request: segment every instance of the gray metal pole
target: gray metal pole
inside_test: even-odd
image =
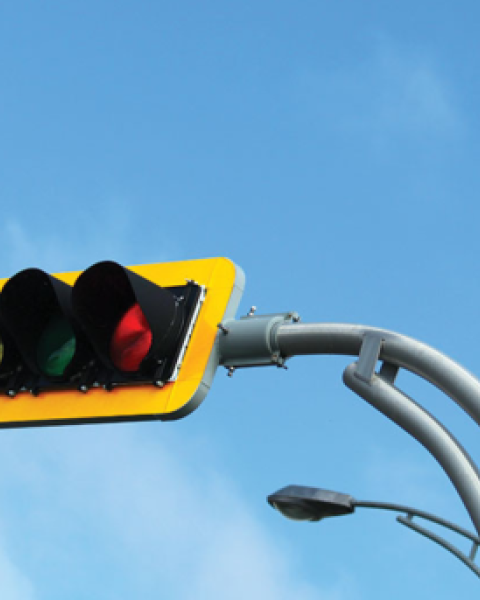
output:
[[[378,359],[410,371],[424,378],[444,392],[456,402],[480,425],[480,381],[468,371],[447,356],[427,345],[407,336],[381,329],[359,325],[328,323],[299,324],[281,324],[275,331],[275,343],[282,357],[286,357],[298,355],[321,354],[359,355],[366,335],[370,334],[380,337],[382,342]]]
[[[409,433],[430,451],[444,469],[460,495],[480,535],[480,478],[476,466],[460,445],[439,422],[419,405],[392,385],[399,368],[404,368],[424,378],[447,394],[480,425],[480,381],[456,362],[433,348],[412,338],[386,330],[367,326],[335,323],[298,324],[296,312],[273,315],[253,316],[223,322],[219,343],[220,362],[232,372],[235,368],[273,364],[281,367],[287,358],[298,355],[322,354],[359,355],[359,362],[349,366],[344,373],[344,382],[354,391],[373,405]],[[379,377],[374,373],[378,360],[384,361]]]
[[[466,452],[448,431],[430,414],[412,399],[378,376],[374,375],[369,383],[362,380],[356,374],[357,363],[350,365],[345,369],[343,379],[347,386],[401,427],[423,445],[437,460],[451,480],[462,500],[479,534],[480,534],[480,476],[475,464]]]

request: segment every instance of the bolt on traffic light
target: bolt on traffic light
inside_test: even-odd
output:
[[[0,296],[0,426],[11,427],[89,422],[180,418],[195,409],[208,392],[218,363],[217,326],[223,319],[234,316],[244,285],[243,272],[227,259],[218,258],[174,263],[165,263],[128,268],[111,261],[100,262],[79,273],[48,274],[36,268],[27,269],[0,283],[3,287]]]

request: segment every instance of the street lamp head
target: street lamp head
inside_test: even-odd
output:
[[[267,500],[272,507],[278,510],[281,514],[290,519],[301,521],[318,521],[326,517],[339,516],[352,513],[354,510],[354,499],[349,495],[317,488],[293,485],[289,485],[268,496]]]

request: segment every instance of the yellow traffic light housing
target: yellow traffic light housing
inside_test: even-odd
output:
[[[138,420],[164,420],[182,418],[196,408],[209,390],[219,358],[217,345],[218,325],[223,319],[234,317],[244,286],[243,271],[226,258],[209,259],[126,267],[107,261],[99,263],[83,271],[50,275],[36,269],[27,269],[0,283],[0,427],[16,427]]]

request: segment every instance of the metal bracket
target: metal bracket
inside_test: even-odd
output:
[[[365,382],[370,383],[375,372],[375,368],[380,355],[383,339],[382,337],[375,333],[366,333],[363,339],[358,362],[356,363],[355,376]]]
[[[393,385],[395,382],[396,377],[400,369],[398,365],[385,361],[384,361],[380,369],[379,376],[385,381]]]
[[[298,322],[299,318],[297,312],[291,312],[256,316],[251,309],[248,315],[237,320],[228,320],[218,325],[222,333],[218,338],[220,354],[220,364],[226,367],[230,373],[232,368],[237,368],[274,365],[280,367],[284,367],[286,359],[281,353],[278,345],[276,333],[279,326],[290,322]]]

